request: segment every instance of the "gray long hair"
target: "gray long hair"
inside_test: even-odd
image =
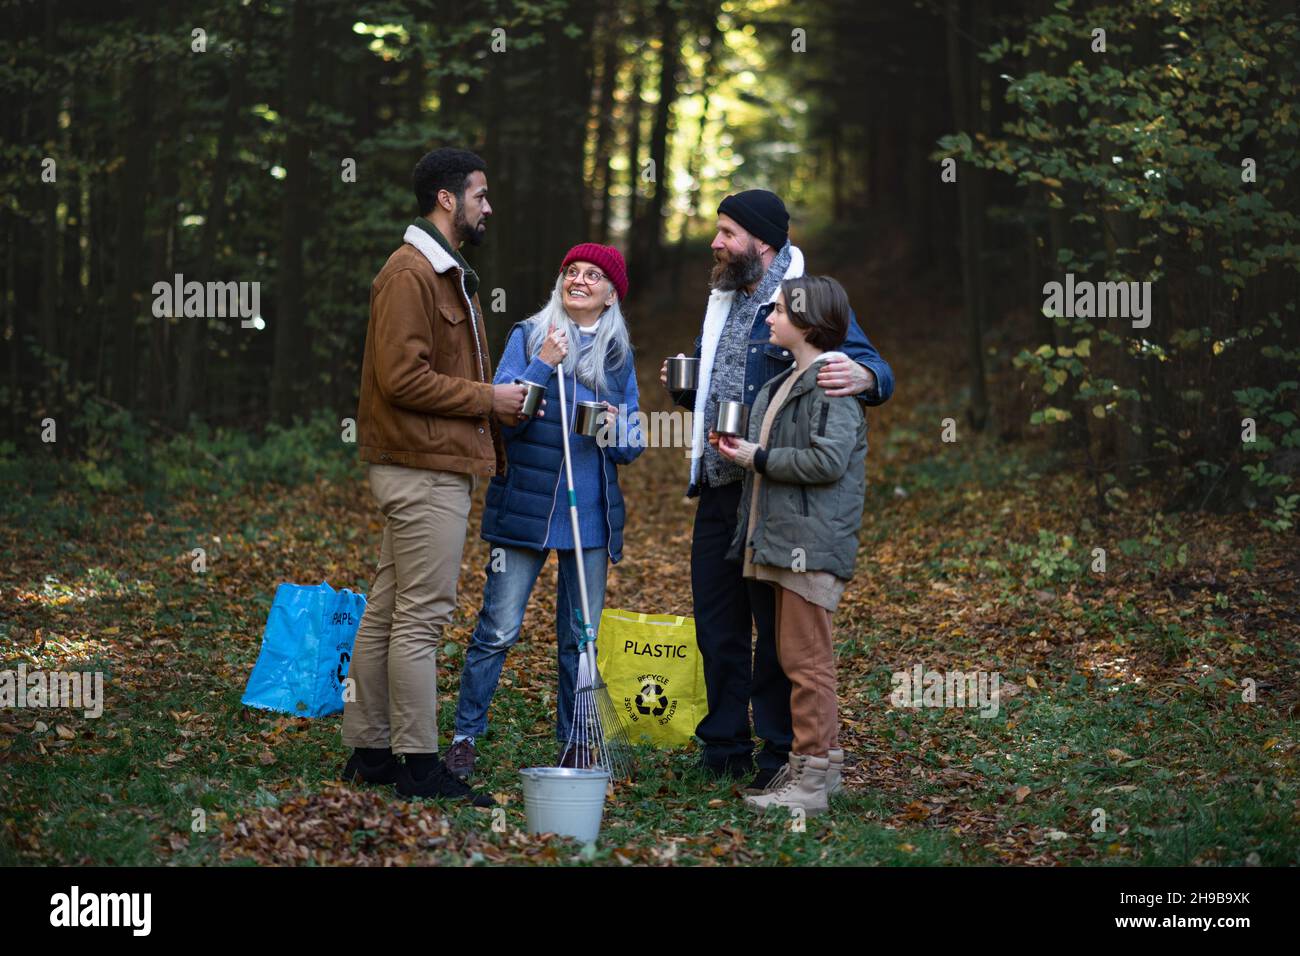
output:
[[[617,295],[614,302],[601,314],[593,345],[582,351],[578,326],[563,307],[563,274],[557,279],[548,302],[537,312],[525,320],[526,346],[529,359],[536,357],[550,329],[556,327],[564,329],[569,349],[562,364],[566,374],[573,375],[576,366],[577,379],[595,392],[603,392],[606,387],[606,358],[608,354],[611,363],[608,372],[618,369],[631,358],[630,338]]]

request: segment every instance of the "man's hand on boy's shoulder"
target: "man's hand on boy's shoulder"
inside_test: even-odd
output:
[[[847,357],[833,357],[824,362],[818,371],[817,384],[824,389],[829,397],[853,396],[875,388],[876,380],[871,370]]]

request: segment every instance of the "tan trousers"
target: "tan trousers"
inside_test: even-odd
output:
[[[349,674],[354,679],[355,701],[345,701],[342,735],[344,744],[353,747],[391,747],[395,753],[437,753],[436,653],[443,630],[452,618],[457,602],[457,587],[472,491],[478,481],[468,474],[373,464],[369,467],[369,485],[385,519],[379,564],[357,634]]]
[[[777,654],[782,669],[792,684],[791,703],[793,738],[792,753],[826,758],[829,749],[838,747],[838,712],[835,664],[831,631],[831,611],[807,601],[794,591],[774,584]]]

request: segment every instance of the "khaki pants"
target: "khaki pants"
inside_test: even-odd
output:
[[[357,634],[349,675],[354,679],[355,701],[345,702],[342,742],[351,747],[391,747],[395,753],[434,753],[438,751],[436,708],[436,653],[443,629],[450,621],[457,603],[457,585],[475,477],[466,474],[373,464],[369,468],[369,484],[385,520],[379,564]]]
[[[831,628],[831,611],[807,601],[797,593],[773,584],[775,600],[776,646],[780,665],[791,683],[791,707],[793,734],[792,753],[826,758],[829,748],[838,748],[838,709],[835,667]]]

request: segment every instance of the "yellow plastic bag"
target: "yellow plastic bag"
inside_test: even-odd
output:
[[[598,667],[632,743],[648,743],[665,750],[689,743],[698,724],[707,714],[707,701],[701,657],[696,643],[694,618],[606,609],[601,614],[597,643]]]

